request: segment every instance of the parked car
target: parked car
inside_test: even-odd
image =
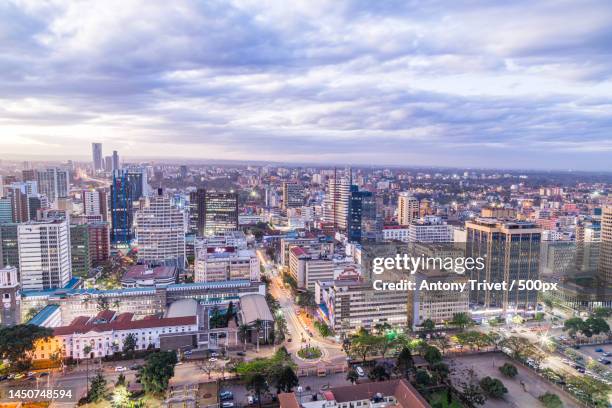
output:
[[[240,351],[236,353],[238,357],[239,356],[244,356],[247,354],[244,352]]]
[[[221,405],[222,408],[232,408],[234,407],[234,403],[230,401],[224,401],[226,402],[222,402]]]
[[[604,349],[602,348],[597,348],[596,347],[595,352],[602,353],[604,352]]]
[[[186,356],[190,356],[192,353],[192,351],[190,350],[188,350],[184,352],[185,357]]]
[[[234,397],[232,392],[230,391],[222,391],[219,395],[220,400],[223,401],[232,400]]]
[[[114,371],[117,372],[122,372],[127,371],[127,368],[123,366],[119,366],[115,367]]]
[[[357,367],[356,365],[355,370],[360,377],[364,377],[365,376],[365,372],[362,367],[358,366]]]
[[[17,379],[21,379],[25,377],[25,374],[21,373],[16,374],[13,378],[13,379],[19,380]]]
[[[217,358],[213,357],[209,358],[209,361],[212,362],[216,362],[217,360]]]
[[[213,357],[217,357],[220,355],[216,352],[212,352],[211,354],[210,352],[210,356]]]
[[[249,395],[247,398],[248,404],[251,405],[257,404],[259,402],[257,396],[255,396]]]
[[[142,365],[136,364],[134,365],[132,365],[128,368],[131,370],[140,370],[141,367],[142,369]]]

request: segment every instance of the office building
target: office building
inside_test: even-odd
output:
[[[303,206],[304,202],[304,190],[303,186],[296,181],[282,182],[282,209],[294,208],[298,208]]]
[[[434,216],[427,216],[421,219],[413,220],[408,227],[408,242],[423,242],[427,243],[440,242],[453,242],[454,236],[454,231],[452,226],[445,223],[440,217]]]
[[[189,229],[191,232],[195,232],[198,237],[203,237],[204,235],[205,216],[206,206],[206,189],[199,188],[195,191],[190,192],[189,199]]]
[[[374,241],[382,237],[381,225],[381,221],[378,217],[375,197],[373,193],[368,191],[359,191],[358,187],[354,185],[350,187],[347,232],[348,238],[350,242]]]
[[[212,282],[242,280],[259,281],[260,270],[259,261],[254,250],[244,249],[238,249],[232,246],[220,247],[208,246],[197,251],[195,263],[195,282]]]
[[[99,172],[104,170],[103,156],[102,149],[102,144],[100,143],[92,143],[92,159],[94,172]]]
[[[117,151],[113,151],[112,156],[112,171],[115,171],[120,169],[120,165],[118,153]]]
[[[70,231],[67,221],[57,221],[45,222],[30,222],[18,225],[18,241],[19,263],[21,286],[23,290],[40,290],[65,287],[72,277]]]
[[[601,227],[599,256],[599,260],[597,273],[600,286],[610,287],[612,282],[612,205],[609,205],[603,208],[601,218]]]
[[[20,188],[12,185],[10,186],[5,186],[5,196],[9,199],[11,207],[12,218],[12,222],[19,223],[27,222],[29,219],[28,203],[28,199],[26,193]]]
[[[107,222],[87,222],[88,229],[89,243],[89,253],[92,267],[100,266],[108,260],[110,256],[110,224]]]
[[[73,275],[85,278],[87,277],[92,266],[92,262],[90,252],[90,247],[89,226],[86,224],[70,224],[70,235],[71,253],[72,271]]]
[[[5,224],[0,224],[0,267],[5,266],[14,266],[19,268],[18,234],[18,224],[12,223],[7,223]]]
[[[0,224],[5,223],[12,223],[13,219],[12,200],[8,197],[2,197],[0,200]]]
[[[37,170],[33,169],[25,169],[23,170],[22,171],[22,178],[23,182],[29,182],[27,181],[37,182],[38,178],[37,174]]]
[[[100,216],[100,221],[107,221],[108,217],[108,199],[106,191],[102,189],[91,189],[87,190],[83,190],[81,196],[82,201],[83,205],[83,214],[86,216]]]
[[[415,220],[419,218],[419,203],[418,199],[413,196],[408,192],[401,192],[398,197],[398,207],[397,214],[398,224],[404,226],[408,226]]]
[[[133,265],[122,275],[120,283],[125,288],[147,287],[154,288],[158,286],[166,286],[177,283],[178,277],[178,269],[174,266],[160,266],[150,267],[146,265]]]
[[[207,191],[206,195],[204,215],[204,235],[220,235],[226,232],[238,229],[238,211],[237,194],[232,192],[215,192]]]
[[[113,178],[111,186],[111,194],[110,207],[112,227],[111,234],[112,243],[129,244],[133,238],[134,198],[136,195],[134,191],[135,187],[129,178],[127,171],[117,171],[113,173]]]
[[[484,218],[477,218],[466,222],[467,241],[466,246],[466,256],[475,258],[482,257],[485,261],[485,269],[472,269],[470,278],[480,282],[495,283],[508,282],[505,290],[472,290],[470,294],[470,302],[485,309],[499,309],[505,313],[519,313],[534,309],[537,303],[537,290],[519,290],[517,285],[510,291],[510,283],[514,280],[535,280],[539,278],[541,241],[542,232],[535,223],[518,221],[508,221]]]
[[[348,224],[348,217],[350,190],[350,181],[346,178],[341,178],[335,177],[328,180],[326,192],[323,205],[323,217],[324,221],[333,225],[335,230],[339,230],[346,231]]]
[[[46,196],[50,203],[56,203],[58,199],[68,197],[70,180],[69,171],[57,168],[50,168],[43,171],[39,171],[37,174],[38,192]]]
[[[6,267],[0,267],[0,301],[2,302],[0,305],[0,326],[12,326],[20,323],[20,304],[21,300],[19,279],[17,269],[15,266],[8,266]]]
[[[135,230],[138,243],[138,262],[150,265],[160,265],[173,266],[183,269],[186,261],[185,248],[185,220],[183,212],[172,205],[169,197],[163,195],[162,189],[158,189],[158,195],[151,197],[149,206],[136,212]]]

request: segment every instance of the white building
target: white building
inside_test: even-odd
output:
[[[72,277],[70,233],[67,221],[56,220],[48,222],[30,222],[18,225],[18,245],[21,286],[23,290],[40,290],[65,287]]]
[[[151,198],[149,206],[137,212],[135,219],[135,231],[138,244],[138,261],[148,264],[174,266],[184,269],[186,259],[185,238],[185,219],[182,211],[172,206],[169,198],[162,195],[160,190],[158,195]]]
[[[328,180],[327,189],[324,201],[324,210],[323,217],[325,222],[333,223],[339,230],[346,230],[347,226],[349,200],[350,194],[350,183],[348,179],[344,178],[332,178]]]
[[[427,216],[422,219],[412,221],[408,228],[408,242],[453,242],[454,236],[453,227],[443,222],[440,217],[432,216]]]
[[[50,168],[43,171],[39,171],[37,174],[38,190],[39,193],[44,195],[48,198],[49,202],[56,203],[57,199],[60,198],[68,197],[70,176],[69,175],[69,171],[57,168]]]
[[[107,194],[102,190],[82,190],[83,215],[91,217],[92,216],[100,216],[100,221],[107,221]]]
[[[409,229],[404,226],[400,226],[393,225],[389,226],[383,226],[383,240],[396,241],[408,242]]]
[[[411,193],[407,192],[400,192],[398,198],[398,205],[397,214],[398,224],[404,226],[410,225],[412,221],[418,219],[419,215],[419,203],[418,199],[414,197]]]
[[[195,267],[195,282],[214,282],[219,281],[242,280],[259,281],[260,267],[259,261],[254,250],[246,249],[238,249],[234,247],[208,247],[198,251],[196,256]]]
[[[14,325],[19,323],[20,319],[19,315],[21,299],[17,268],[13,266],[7,266],[0,269],[0,297],[1,301],[0,310],[0,325]]]

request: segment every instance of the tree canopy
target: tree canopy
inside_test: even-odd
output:
[[[21,324],[12,326],[0,327],[0,355],[2,359],[8,360],[11,366],[11,370],[16,371],[24,371],[30,368],[32,358],[31,353],[37,340],[49,338],[53,335],[52,329],[28,324]]]
[[[170,378],[174,375],[174,367],[178,361],[175,352],[169,351],[161,351],[150,354],[146,357],[144,366],[140,369],[139,376],[141,382],[146,392],[159,395],[163,393],[167,389]]]

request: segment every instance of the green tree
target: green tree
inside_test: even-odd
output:
[[[397,358],[396,365],[402,374],[407,377],[410,371],[414,369],[414,363],[411,350],[408,346],[404,346],[400,352]]]
[[[449,379],[450,369],[448,365],[441,361],[438,361],[431,366],[432,373],[436,383],[441,384],[447,383]]]
[[[451,343],[448,337],[444,336],[433,339],[433,343],[441,350],[442,354],[445,354],[445,351],[449,349],[451,347]]]
[[[434,321],[430,319],[426,319],[422,324],[421,326],[425,334],[429,334],[436,330],[436,326]]]
[[[263,327],[263,321],[260,319],[256,319],[254,323],[253,322],[253,327],[256,333],[256,342],[257,346],[256,351],[259,352],[260,336],[261,331]]]
[[[453,318],[450,322],[451,325],[457,327],[462,331],[466,328],[474,325],[474,321],[471,318],[468,313],[464,312],[459,312],[461,313],[454,313]]]
[[[502,398],[508,391],[507,389],[499,379],[494,378],[487,376],[480,380],[480,385],[485,394],[492,398],[497,399]]]
[[[316,321],[314,324],[317,329],[319,333],[322,337],[326,337],[331,336],[332,332],[328,325],[322,322]]]
[[[347,373],[346,380],[352,382],[350,383],[354,384],[358,381],[359,377],[359,375],[355,369],[351,368],[352,369],[349,369]]]
[[[171,351],[161,351],[150,354],[146,357],[144,366],[140,369],[139,378],[146,392],[159,395],[163,394],[166,390],[168,386],[169,380],[174,374],[174,368],[177,362],[177,358],[175,353]]]
[[[114,390],[111,399],[111,406],[114,408],[133,408],[134,403],[130,402],[131,394],[127,389],[126,385],[118,385]]]
[[[122,373],[120,373],[117,380],[115,384],[115,386],[119,386],[123,385],[124,386],[127,384],[125,375]]]
[[[546,408],[562,408],[563,404],[561,400],[558,395],[548,392],[546,392],[546,393],[539,396],[538,399]]]
[[[584,327],[583,321],[580,317],[575,317],[565,320],[564,324],[563,331],[567,331],[570,336],[575,336],[577,332],[581,331]]]
[[[243,341],[244,345],[243,351],[245,351],[246,353],[247,345],[247,341],[250,331],[250,330],[249,326],[245,324],[241,324],[238,329],[238,334],[242,341]]]
[[[467,402],[469,406],[483,405],[486,401],[486,396],[480,385],[477,380],[477,377],[473,369],[468,369],[462,381],[461,379],[458,384],[458,388],[460,391],[462,399]]]
[[[104,311],[110,309],[110,305],[109,300],[107,297],[99,297],[96,303],[98,312]]]
[[[389,379],[390,378],[390,374],[385,367],[381,364],[378,364],[372,368],[368,374],[368,377],[373,381],[384,381]]]
[[[31,366],[32,357],[31,354],[37,341],[42,339],[46,339],[52,336],[52,329],[28,324],[20,324],[20,325],[0,327],[0,357],[9,361],[11,371],[23,371],[28,370]]]
[[[517,369],[514,365],[509,363],[506,363],[499,367],[499,371],[505,376],[511,378],[515,377],[518,373]]]
[[[416,372],[415,377],[415,381],[418,386],[423,387],[427,387],[431,385],[432,381],[431,382],[431,377],[427,371],[423,369],[418,369]]]
[[[612,309],[608,308],[600,307],[601,308],[597,308],[593,309],[593,315],[594,317],[605,318],[612,316]]]
[[[258,373],[253,374],[247,379],[246,386],[247,389],[255,394],[257,398],[259,407],[261,407],[261,397],[262,393],[269,391],[268,385],[266,379],[263,374]]]
[[[106,386],[106,381],[104,377],[101,372],[98,372],[96,376],[92,379],[90,388],[87,394],[87,400],[94,403],[99,401],[104,398],[105,394]]]
[[[277,389],[278,393],[283,392],[287,393],[292,392],[292,389],[298,385],[299,381],[297,376],[295,372],[291,366],[284,366],[281,371],[277,379],[276,384]]]
[[[123,351],[124,353],[132,355],[136,348],[137,344],[137,340],[136,335],[132,333],[128,333],[124,340],[123,341]]]
[[[440,352],[437,348],[432,346],[428,346],[423,356],[426,361],[431,365],[441,361],[442,360],[442,356]]]

